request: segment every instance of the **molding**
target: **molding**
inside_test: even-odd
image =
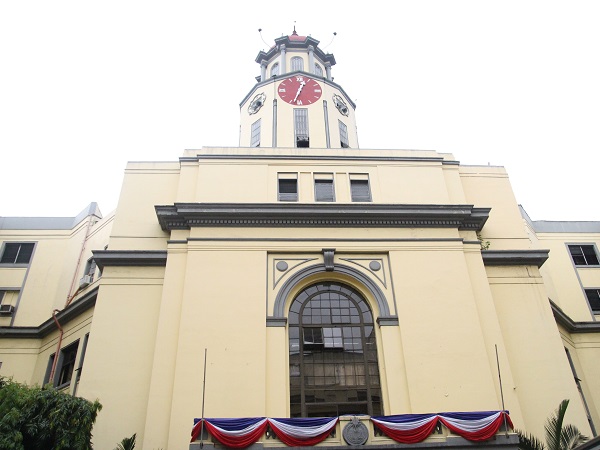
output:
[[[432,157],[422,156],[418,157],[400,156],[394,156],[346,155],[323,155],[309,154],[298,156],[298,151],[293,154],[230,154],[198,154],[195,156],[184,156],[179,158],[180,163],[189,162],[196,162],[202,160],[234,159],[243,160],[247,159],[252,160],[269,160],[273,159],[290,160],[304,160],[308,159],[315,160],[366,161],[383,161],[396,162],[400,161],[405,162],[436,162],[445,165],[460,165],[459,161],[444,160],[443,157]],[[356,149],[348,148],[342,150],[358,150]],[[249,149],[255,149],[255,147],[245,147]],[[328,148],[323,148],[323,150],[331,150]],[[291,150],[297,150],[294,148],[288,148]]]
[[[273,308],[273,316],[267,316],[267,323],[277,320],[286,320],[285,313],[285,304],[295,286],[303,280],[312,275],[322,273],[330,274],[335,278],[335,274],[343,274],[355,280],[372,294],[377,304],[379,311],[379,316],[377,322],[380,326],[393,325],[398,325],[398,317],[390,315],[390,310],[387,299],[384,294],[374,281],[358,270],[339,263],[335,265],[335,270],[331,272],[326,270],[325,264],[316,264],[302,269],[292,275],[288,279],[279,290],[276,296]],[[349,285],[355,289],[356,286]],[[281,325],[270,325],[273,326],[283,326]],[[374,316],[376,311],[373,311]]]
[[[552,310],[554,316],[557,323],[565,328],[568,332],[573,333],[600,333],[600,322],[591,321],[581,322],[575,322],[559,307],[551,300],[549,299]]]
[[[287,318],[285,317],[279,317],[267,316],[266,322],[266,326],[269,327],[285,327],[287,323]]]
[[[95,260],[99,268],[102,269],[107,266],[166,266],[167,256],[167,251],[155,250],[93,250],[92,252]]]
[[[549,250],[482,250],[481,252],[484,265],[489,266],[508,266],[531,265],[536,265],[539,269],[549,257]]]
[[[332,227],[362,228],[367,227],[432,228],[453,228],[480,231],[489,217],[490,208],[476,208],[472,205],[418,205],[396,204],[356,204],[242,203],[176,203],[172,205],[156,205],[155,209],[161,228],[166,231],[196,227]]]
[[[35,327],[0,327],[0,338],[18,338],[39,339],[43,338],[52,332],[57,330],[56,325],[51,317],[39,326]],[[91,308],[95,306],[98,292],[98,287],[97,287],[72,303],[65,309],[56,314],[56,318],[62,326]]]

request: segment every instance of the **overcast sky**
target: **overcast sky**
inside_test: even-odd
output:
[[[238,146],[239,103],[253,86],[261,67],[253,61],[260,50],[267,50],[276,37],[291,33],[295,21],[298,34],[312,36],[337,58],[332,75],[355,102],[360,148],[430,149],[453,154],[462,164],[503,165],[508,171],[517,199],[534,220],[600,220],[600,1],[484,1],[242,1],[238,2],[168,1],[7,1],[0,2],[0,216],[74,216],[92,201],[98,202],[104,215],[116,208],[126,161],[176,161],[186,149],[208,146]]]

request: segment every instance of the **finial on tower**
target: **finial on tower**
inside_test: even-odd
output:
[[[297,33],[295,27],[296,21],[294,21],[294,26],[292,35],[293,35],[297,36]]]

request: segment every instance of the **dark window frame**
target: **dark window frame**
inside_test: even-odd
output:
[[[598,256],[598,252],[594,243],[582,243],[580,244],[567,244],[568,251],[575,266],[600,266],[600,260]]]
[[[335,188],[333,176],[330,178],[323,178],[315,177],[314,182],[314,194],[316,202],[335,202]]]
[[[336,416],[350,414],[383,415],[382,393],[373,313],[365,298],[356,290],[343,283],[325,281],[310,285],[297,294],[292,303],[288,315],[290,406],[290,417]]]
[[[370,181],[368,177],[364,178],[354,178],[350,174],[350,184],[351,198],[352,202],[372,202],[372,195],[370,185]]]
[[[31,261],[35,248],[35,242],[4,242],[1,249],[0,258],[0,265],[18,265],[25,266],[31,263]]]
[[[57,365],[56,363],[54,376],[52,380],[50,378],[52,366],[56,357],[56,353],[52,354],[49,359],[45,377],[44,378],[44,385],[50,383],[57,389],[63,389],[69,386],[76,375],[76,368],[77,356],[79,348],[79,340],[77,340],[62,348],[59,353]]]
[[[600,315],[600,288],[585,288],[585,292],[588,303],[591,310],[594,315]]]
[[[287,177],[282,177],[278,177],[277,194],[278,201],[289,202],[298,202],[298,179],[291,176]]]

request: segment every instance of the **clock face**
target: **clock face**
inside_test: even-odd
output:
[[[322,87],[318,82],[311,78],[300,75],[296,75],[284,80],[279,84],[278,93],[281,99],[286,102],[293,105],[309,105],[314,103],[319,100],[322,94]]]

